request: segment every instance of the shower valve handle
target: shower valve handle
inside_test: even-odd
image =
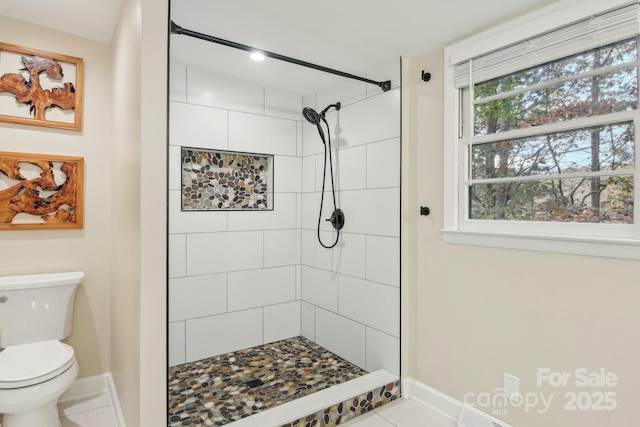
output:
[[[330,218],[325,221],[330,222],[335,230],[339,230],[343,228],[345,221],[345,217],[343,211],[340,209],[335,209]]]

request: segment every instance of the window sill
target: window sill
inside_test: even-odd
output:
[[[640,240],[636,239],[608,238],[597,238],[517,233],[501,233],[497,232],[442,229],[444,241],[448,243],[525,250],[583,255],[623,259],[640,260]]]

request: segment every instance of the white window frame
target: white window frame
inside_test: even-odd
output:
[[[553,252],[631,259],[640,259],[640,163],[638,159],[640,152],[640,110],[633,113],[636,125],[635,204],[633,225],[542,223],[535,222],[472,220],[467,218],[464,186],[466,154],[458,142],[461,116],[459,92],[455,84],[455,65],[505,47],[511,44],[551,31],[615,8],[638,3],[638,1],[620,0],[563,0],[510,21],[446,48],[444,53],[445,67],[444,108],[444,191],[445,196],[443,237],[446,242],[451,243]],[[640,17],[636,34],[623,35],[620,39],[637,35],[640,31]]]

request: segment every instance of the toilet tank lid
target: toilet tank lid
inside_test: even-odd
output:
[[[60,286],[74,284],[80,284],[85,275],[84,272],[78,271],[73,272],[51,273],[43,274],[4,276],[0,276],[0,291],[5,290],[10,290],[15,288],[26,289],[55,286]]]

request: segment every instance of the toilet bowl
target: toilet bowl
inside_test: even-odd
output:
[[[24,427],[31,426],[60,427],[57,408],[57,401],[61,394],[68,389],[77,376],[79,371],[72,347],[56,340],[7,347],[0,354],[0,413],[4,414],[2,421],[2,427]]]
[[[69,388],[78,375],[79,368],[72,347],[60,341],[70,335],[75,290],[84,276],[82,272],[23,276],[0,277],[0,418],[2,427],[61,427],[57,405],[58,398]]]

